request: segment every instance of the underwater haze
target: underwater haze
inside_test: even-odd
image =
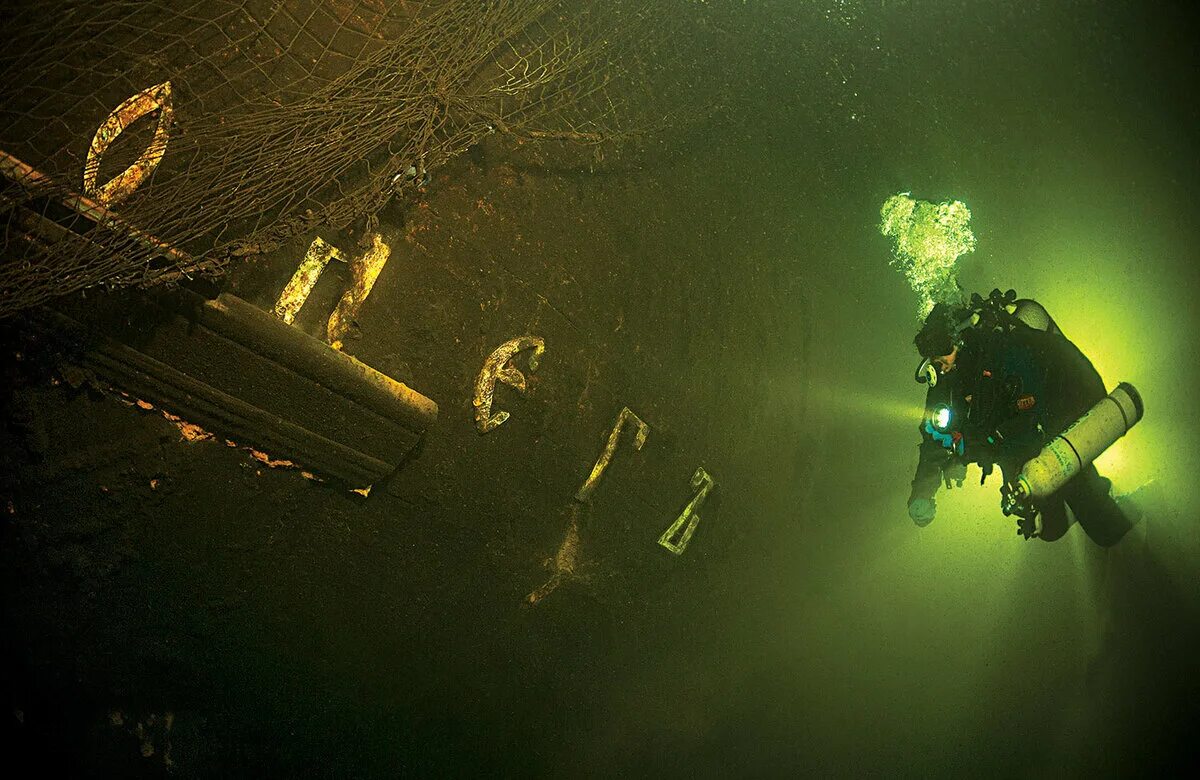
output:
[[[435,175],[420,205],[379,225],[397,248],[363,309],[354,355],[437,400],[440,421],[392,487],[361,499],[255,463],[217,443],[180,445],[133,411],[48,387],[41,408],[82,423],[5,481],[3,639],[9,746],[37,764],[105,775],[276,776],[1174,776],[1196,762],[1192,725],[1200,721],[1200,414],[1196,340],[1200,337],[1196,29],[1186,4],[1088,1],[700,0],[683,4],[704,32],[682,58],[702,65],[696,97],[714,110],[631,153],[582,166],[519,156],[492,138]],[[1058,541],[1024,540],[1000,509],[1000,474],[939,491],[935,521],[918,528],[906,512],[926,389],[913,381],[922,300],[893,260],[894,243],[880,232],[880,207],[894,194],[967,206],[974,243],[953,265],[965,291],[1009,290],[1040,301],[1112,388],[1128,380],[1145,398],[1145,417],[1096,462],[1120,494],[1157,480],[1166,501],[1114,548],[1099,548],[1076,526]],[[579,343],[549,336],[540,367],[551,399],[556,367],[576,361],[580,386],[562,403],[502,396],[513,418],[483,438],[472,429],[470,391],[481,360],[503,339],[562,320]],[[623,405],[643,414],[675,482],[636,487],[638,455],[624,441],[591,509],[566,508]],[[717,482],[686,552],[676,559],[653,542],[672,517],[647,519],[615,491],[658,493],[677,512],[694,492],[686,483],[697,463]],[[229,290],[268,308],[308,241],[229,272]],[[84,431],[142,431],[113,463],[70,460]],[[645,525],[648,564],[622,558]]]
[[[1196,194],[1196,107],[1185,97],[1195,66],[1188,41],[1194,31],[1174,9],[1114,3],[839,3],[829,9],[842,29],[813,38],[813,18],[781,6],[755,8],[773,47],[762,55],[762,87],[747,110],[745,155],[758,148],[765,172],[745,178],[762,187],[763,254],[793,267],[809,306],[804,316],[813,344],[803,365],[791,369],[792,403],[804,406],[804,477],[793,506],[780,505],[771,556],[748,564],[744,576],[765,589],[739,606],[731,652],[747,676],[730,700],[742,702],[712,760],[736,757],[755,773],[1048,774],[1151,774],[1192,761],[1184,724],[1195,720],[1199,666],[1191,651],[1197,631],[1196,414],[1190,407],[1198,376],[1190,346],[1197,334],[1195,232],[1189,212]],[[1090,357],[1109,388],[1126,379],[1144,391],[1147,419],[1097,462],[1121,493],[1155,478],[1167,488],[1171,507],[1105,554],[1077,528],[1053,544],[1021,540],[998,510],[997,478],[979,489],[973,466],[963,490],[939,493],[938,516],[929,528],[914,528],[901,512],[916,458],[916,424],[924,390],[910,381],[917,298],[898,273],[884,271],[885,244],[867,228],[886,197],[903,190],[933,201],[960,199],[970,206],[977,246],[959,260],[959,281],[969,292],[1012,288],[1043,303],[1065,333]],[[822,62],[833,62],[838,79],[830,87]],[[791,43],[770,36],[787,29]]]

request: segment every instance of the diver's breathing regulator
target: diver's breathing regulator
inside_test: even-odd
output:
[[[920,362],[914,374],[914,380],[920,383],[935,387],[938,381],[938,371],[931,357],[927,357]],[[979,323],[980,319],[978,312],[970,312],[966,317],[957,322],[951,330],[951,344],[957,347],[960,343],[960,338],[962,333],[969,328]]]
[[[1044,447],[1038,455],[1026,462],[1016,480],[1002,487],[1001,507],[1005,515],[1018,517],[1018,530],[1027,539],[1039,535],[1038,512],[1033,503],[1056,492],[1112,445],[1144,416],[1144,406],[1141,396],[1131,384],[1124,382]]]

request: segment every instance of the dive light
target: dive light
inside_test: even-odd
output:
[[[930,421],[933,427],[940,432],[946,432],[950,427],[953,420],[952,408],[945,403],[934,406],[930,416]]]

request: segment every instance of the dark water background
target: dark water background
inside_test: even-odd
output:
[[[1178,770],[1190,762],[1189,726],[1198,713],[1197,426],[1195,201],[1197,182],[1194,29],[1182,5],[1082,2],[754,2],[714,6],[709,86],[726,110],[656,150],[584,173],[485,147],[435,180],[426,207],[437,216],[386,224],[406,253],[379,279],[354,353],[370,364],[405,372],[441,405],[445,435],[431,442],[414,473],[446,488],[425,506],[327,495],[286,473],[257,473],[223,448],[179,450],[156,429],[126,435],[143,454],[19,488],[5,533],[7,682],[24,722],[8,729],[23,753],[51,767],[60,759],[104,773],[167,771],[136,756],[138,738],[105,718],[173,711],[173,772],[344,775],[513,773],[527,775],[1126,775]],[[1011,288],[1042,301],[1108,383],[1131,380],[1146,396],[1147,418],[1099,464],[1122,491],[1158,478],[1171,505],[1113,551],[1100,552],[1076,529],[1058,543],[1022,542],[998,511],[997,483],[939,496],[938,520],[918,530],[904,513],[923,392],[911,380],[916,304],[876,228],[879,205],[894,192],[969,204],[979,248],[960,263],[966,289]],[[543,293],[601,353],[602,380],[634,400],[721,483],[721,498],[694,538],[693,563],[651,583],[609,561],[533,609],[520,607],[562,534],[561,504],[521,506],[497,486],[543,481],[570,489],[616,406],[579,407],[591,428],[577,466],[539,471],[508,450],[465,455],[455,442],[473,442],[465,396],[482,347],[543,316],[518,306],[522,284]],[[234,272],[234,289],[268,303],[283,261]],[[172,490],[97,499],[96,484],[139,485],[156,473]],[[124,432],[128,411],[82,411]],[[398,237],[415,229],[421,251]],[[543,432],[564,419],[545,411]]]

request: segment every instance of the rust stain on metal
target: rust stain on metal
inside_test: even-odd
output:
[[[127,403],[145,411],[157,411],[161,416],[175,425],[182,439],[190,442],[213,441],[222,442],[229,448],[241,449],[248,453],[253,459],[270,468],[283,468],[300,470],[300,474],[306,478],[318,481],[322,481],[310,472],[302,470],[298,464],[290,460],[273,458],[269,454],[216,435],[197,425],[141,399],[132,399],[122,393]],[[151,480],[151,487],[155,489],[159,480]],[[364,489],[369,492],[370,486]]]
[[[166,771],[171,772],[177,767],[172,755],[172,733],[175,721],[175,713],[168,711],[162,714],[150,713],[145,718],[135,719],[134,714],[127,715],[119,709],[110,711],[108,715],[108,723],[111,728],[123,730],[137,739],[139,755],[144,759],[158,758]]]
[[[217,438],[214,434],[193,423],[184,420],[177,416],[163,410],[159,410],[163,417],[175,424],[182,438],[190,442],[195,442],[213,440]]]
[[[245,448],[254,459],[271,468],[298,468],[297,464],[292,461],[284,459],[274,459],[266,453],[247,447]]]
[[[550,578],[526,597],[527,605],[534,606],[552,593],[565,581],[576,578],[580,562],[579,505],[572,505],[571,518],[565,536],[554,557],[549,559],[545,563],[552,573]]]

